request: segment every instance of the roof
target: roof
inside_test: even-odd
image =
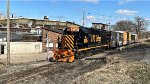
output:
[[[21,29],[19,30],[28,29],[32,29],[30,28],[9,28],[12,29]],[[6,29],[8,27],[0,27],[0,29]]]
[[[43,29],[57,33],[63,34],[61,33],[63,33],[63,29],[55,28],[50,28],[44,27],[41,29]],[[64,27],[64,29],[65,29],[65,28]]]
[[[133,35],[138,35],[136,34],[130,34]]]
[[[108,24],[100,23],[91,23],[94,24],[98,24],[107,25],[108,27]]]
[[[124,31],[114,31],[120,33],[124,33]]]
[[[88,31],[86,27],[80,27],[81,30],[88,34]]]

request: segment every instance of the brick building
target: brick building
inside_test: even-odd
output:
[[[49,39],[49,43],[53,43],[53,48],[51,49],[55,49],[56,48],[58,36],[62,36],[61,35],[63,31],[61,29],[60,32],[50,30],[47,28],[43,28],[42,31],[42,51],[45,52],[47,48],[46,46],[47,44],[47,39]]]

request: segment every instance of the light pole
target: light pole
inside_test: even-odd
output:
[[[83,10],[82,23],[83,28],[85,25],[85,20],[86,14],[90,14],[92,13],[87,13],[85,8],[85,6]]]
[[[7,1],[6,5],[7,3],[7,65],[11,64],[10,63],[10,1],[8,0]]]
[[[84,6],[83,13],[83,26],[84,28],[84,24],[85,16],[85,8]]]

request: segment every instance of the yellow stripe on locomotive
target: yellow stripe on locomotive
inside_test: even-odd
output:
[[[61,41],[62,47],[64,49],[68,49],[72,50],[74,47],[74,36],[72,35],[63,35],[61,38],[62,43]]]

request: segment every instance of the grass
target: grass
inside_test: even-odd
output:
[[[89,84],[150,84],[150,65],[145,64],[137,62],[125,62],[121,63],[118,63],[110,65],[107,65],[99,69],[92,72],[90,72],[74,81],[73,84],[86,84],[84,83]]]
[[[135,82],[135,83],[142,84],[150,84],[150,65],[145,64],[141,64],[137,63],[139,64],[134,64],[129,67],[127,71],[127,74],[136,81]]]

